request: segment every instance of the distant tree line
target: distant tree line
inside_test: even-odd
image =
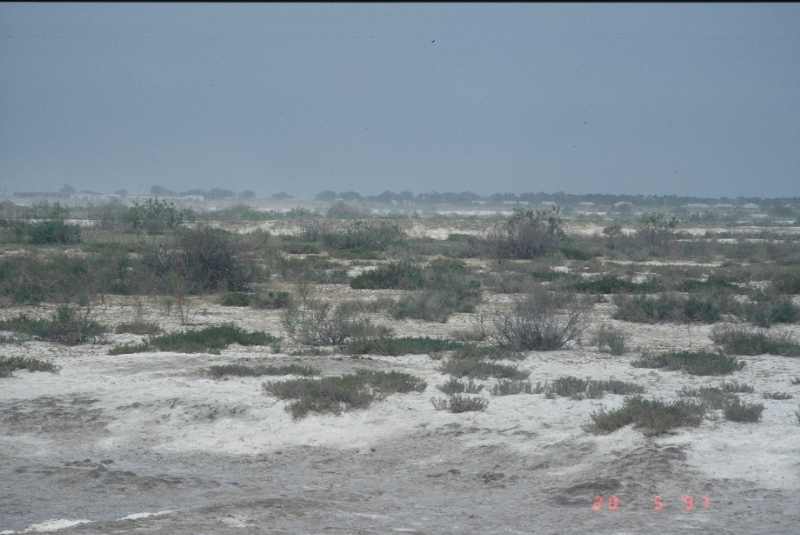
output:
[[[159,185],[155,185],[150,188],[150,194],[155,196],[166,197],[189,196],[201,196],[206,200],[219,200],[237,198],[237,195],[234,191],[226,189],[215,188],[209,191],[198,189],[194,189],[178,192],[166,188]],[[239,199],[249,199],[255,197],[255,193],[251,190],[245,190],[238,195]]]
[[[741,206],[747,204],[755,204],[762,208],[790,205],[800,206],[800,197],[767,198],[753,197],[720,198],[666,195],[655,195],[571,194],[562,192],[550,193],[523,193],[519,195],[512,193],[497,193],[490,195],[481,195],[471,192],[442,192],[420,193],[416,195],[409,191],[397,193],[388,190],[376,195],[363,196],[356,191],[338,192],[327,190],[316,194],[315,199],[319,201],[371,202],[388,203],[449,204],[472,204],[478,202],[484,202],[488,204],[501,204],[505,202],[539,204],[545,202],[560,205],[577,205],[581,203],[592,203],[596,205],[609,206],[619,203],[629,203],[634,206],[653,207],[680,206],[690,204],[707,204],[711,206],[721,204],[729,204],[733,206]]]

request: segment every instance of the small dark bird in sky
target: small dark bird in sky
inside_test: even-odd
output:
[[[436,42],[435,41],[435,39],[430,42],[432,43]]]

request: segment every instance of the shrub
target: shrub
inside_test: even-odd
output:
[[[233,376],[255,377],[267,375],[290,375],[313,376],[321,374],[319,369],[308,366],[302,366],[294,364],[279,366],[256,366],[252,367],[240,364],[229,364],[225,365],[211,366],[209,370],[214,377]]]
[[[38,371],[57,373],[61,369],[50,361],[46,361],[35,358],[15,357],[0,357],[0,378],[10,376],[12,372],[21,369],[26,369],[31,372]]]
[[[226,231],[204,225],[191,229],[181,229],[176,233],[175,248],[166,254],[166,261],[171,269],[187,282],[190,293],[212,292],[222,289],[231,292],[246,291],[255,274],[253,268],[242,263],[238,258],[242,251],[241,239]]]
[[[742,304],[740,315],[749,321],[761,327],[769,327],[776,323],[793,323],[800,319],[800,307],[794,305],[790,299],[786,298],[780,298],[764,294],[758,294],[753,302]]]
[[[423,391],[426,387],[425,382],[408,374],[397,372],[380,372],[365,370],[357,370],[356,374],[318,379],[298,379],[263,384],[263,388],[266,392],[276,396],[280,399],[294,399],[287,407],[295,419],[303,418],[309,411],[339,414],[344,410],[368,407],[378,394],[382,397],[395,393],[404,393],[414,391]]]
[[[724,409],[724,415],[727,420],[738,422],[750,423],[754,423],[759,421],[764,408],[763,404],[753,404],[743,403],[737,398],[736,400],[728,404]]]
[[[290,308],[295,305],[291,294],[286,291],[277,291],[269,290],[265,293],[258,293],[251,301],[251,305],[256,308],[267,309],[281,309]]]
[[[353,354],[367,354],[397,356],[409,354],[426,354],[455,349],[463,345],[449,340],[426,337],[405,337],[399,338],[385,337],[352,340],[342,348],[342,352]]]
[[[766,392],[762,394],[764,399],[781,400],[787,400],[792,398],[793,394],[785,392]]]
[[[173,202],[161,201],[157,199],[147,199],[142,206],[137,201],[122,214],[121,220],[105,221],[100,222],[106,225],[121,225],[132,231],[143,230],[150,234],[160,234],[168,230],[179,227],[185,221],[194,220],[194,213],[189,209],[177,209]]]
[[[208,352],[217,354],[229,345],[235,343],[245,346],[267,345],[276,341],[275,337],[262,331],[248,332],[231,323],[208,327],[199,330],[194,330],[175,332],[149,338],[148,342],[140,344],[129,344],[112,348],[108,353],[114,355],[150,351],[154,350],[190,353]]]
[[[481,346],[474,344],[468,343],[456,348],[452,356],[453,359],[471,359],[508,360],[521,360],[525,358],[524,354],[516,351],[494,346]]]
[[[671,370],[682,370],[693,375],[721,375],[728,374],[741,369],[745,366],[744,362],[739,361],[734,357],[730,357],[720,353],[704,351],[672,351],[656,355],[643,355],[642,358],[631,363],[634,367],[649,368],[661,368]]]
[[[471,380],[468,382],[463,382],[454,377],[451,377],[448,382],[436,387],[445,394],[459,394],[461,393],[476,394],[483,390],[484,385],[475,383]]]
[[[432,398],[431,401],[436,410],[448,410],[453,413],[458,413],[474,411],[483,411],[488,407],[489,401],[480,396],[469,396],[456,394],[443,399],[438,399]]]
[[[755,390],[749,385],[734,382],[730,383],[723,383],[717,387],[702,387],[698,389],[692,389],[685,387],[677,394],[682,397],[692,397],[699,398],[708,408],[715,409],[723,409],[735,401],[739,399],[736,393],[751,393]]]
[[[680,282],[678,288],[681,292],[723,294],[728,293],[739,294],[744,293],[744,289],[738,285],[728,282],[721,276],[711,275],[704,281],[693,279],[687,279]]]
[[[720,328],[716,328],[712,331],[711,338],[714,343],[721,346],[725,353],[736,355],[755,355],[766,354],[786,356],[800,356],[800,344],[787,333],[774,333],[759,331],[755,332],[739,326],[727,326]]]
[[[150,335],[162,333],[161,327],[155,323],[138,320],[133,322],[124,322],[117,325],[114,332],[117,334],[125,333],[139,335]]]
[[[794,269],[781,270],[775,273],[771,279],[772,281],[772,290],[781,294],[800,294],[800,270]]]
[[[340,345],[354,338],[361,338],[387,336],[388,332],[386,328],[376,327],[365,317],[355,312],[352,307],[342,302],[332,310],[329,303],[313,303],[304,309],[292,308],[285,311],[282,316],[282,324],[288,333],[290,338],[299,343],[306,345],[319,346]]]
[[[350,250],[357,253],[381,252],[387,250],[390,246],[398,244],[403,239],[403,232],[395,225],[373,224],[358,220],[339,232],[327,232],[322,234],[322,241],[328,248],[339,250]]]
[[[638,395],[627,399],[621,408],[611,411],[601,410],[591,414],[592,423],[586,425],[583,429],[596,434],[607,434],[630,424],[642,430],[645,435],[650,436],[662,434],[674,428],[685,426],[698,426],[702,421],[705,409],[702,404],[681,400],[670,403],[655,399],[647,400]]]
[[[653,282],[636,283],[617,278],[612,274],[607,274],[598,279],[582,281],[573,284],[572,286],[576,291],[583,292],[588,292],[596,294],[608,294],[631,293],[635,294],[648,293],[654,293],[663,290],[661,286]]]
[[[331,206],[331,207],[327,212],[325,217],[329,219],[361,219],[366,218],[370,213],[366,213],[361,209],[355,206],[350,205],[344,202],[340,201]]]
[[[500,380],[492,387],[491,391],[492,395],[499,396],[509,395],[528,394],[532,394],[532,386],[530,382],[524,381]]]
[[[351,288],[356,289],[417,289],[422,287],[424,283],[422,268],[409,262],[397,262],[378,267],[377,269],[366,271],[351,279],[350,284]]]
[[[528,351],[533,350],[544,351],[560,349],[573,340],[579,339],[583,331],[583,316],[588,306],[586,303],[577,302],[568,307],[564,314],[559,314],[557,303],[542,294],[529,294],[526,298],[516,301],[512,308],[498,311],[494,317],[495,332],[492,337],[495,344],[499,347],[516,351]]]
[[[614,303],[618,307],[612,318],[626,321],[653,323],[660,322],[693,322],[714,323],[720,318],[720,311],[715,300],[703,298],[695,296],[683,297],[665,294],[654,297],[639,295],[635,296],[619,295],[615,296]]]
[[[35,245],[52,244],[59,244],[64,245],[81,243],[81,230],[79,226],[66,224],[63,220],[50,220],[37,223],[29,224],[27,229],[30,239],[30,243]]]
[[[564,234],[562,229],[559,209],[555,207],[549,212],[515,210],[513,215],[502,227],[496,228],[480,238],[473,240],[477,247],[486,255],[495,258],[506,258],[529,259],[541,256],[559,247],[564,240]]]
[[[547,384],[542,388],[537,388],[537,391],[543,391],[546,397],[550,398],[554,398],[555,396],[570,397],[575,400],[581,400],[586,398],[593,399],[597,399],[602,398],[605,392],[609,392],[619,395],[637,394],[645,392],[642,386],[617,380],[603,381],[583,380],[573,376],[559,377],[551,383]]]
[[[108,329],[90,318],[90,311],[88,307],[83,313],[66,305],[60,305],[48,320],[30,319],[24,314],[12,319],[0,321],[0,329],[20,333],[25,335],[38,337],[44,340],[69,345],[75,345],[85,342],[96,342]]]
[[[223,306],[230,306],[245,307],[250,305],[254,300],[253,295],[240,292],[230,292],[221,296],[220,303]]]
[[[529,376],[529,372],[523,371],[514,366],[504,365],[484,361],[474,358],[465,358],[461,359],[449,358],[441,365],[440,370],[443,373],[449,374],[457,378],[468,377],[472,379],[485,379],[492,377],[520,380],[525,379]]]
[[[602,324],[592,341],[593,343],[597,344],[599,351],[609,353],[616,356],[623,355],[627,352],[626,339],[624,332],[609,325]]]

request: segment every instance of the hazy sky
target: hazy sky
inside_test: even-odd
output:
[[[53,191],[68,183],[81,190],[147,192],[154,183],[176,190],[224,188],[266,196],[283,190],[303,199],[327,189],[375,194],[385,191],[549,192],[771,197],[800,195],[800,4],[238,4],[119,4],[1,3],[0,8],[0,191]]]

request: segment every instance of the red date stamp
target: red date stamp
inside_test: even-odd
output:
[[[606,508],[609,510],[616,510],[620,505],[620,501],[617,495],[610,495],[607,499],[600,495],[596,495],[592,507],[595,510],[600,510]],[[709,497],[705,495],[701,495],[698,502],[695,504],[695,498],[691,495],[681,495],[680,498],[683,504],[683,508],[688,511],[694,509],[695,507],[709,509],[710,505],[710,501]],[[659,511],[664,508],[664,501],[661,495],[657,495],[653,497],[654,510]]]

